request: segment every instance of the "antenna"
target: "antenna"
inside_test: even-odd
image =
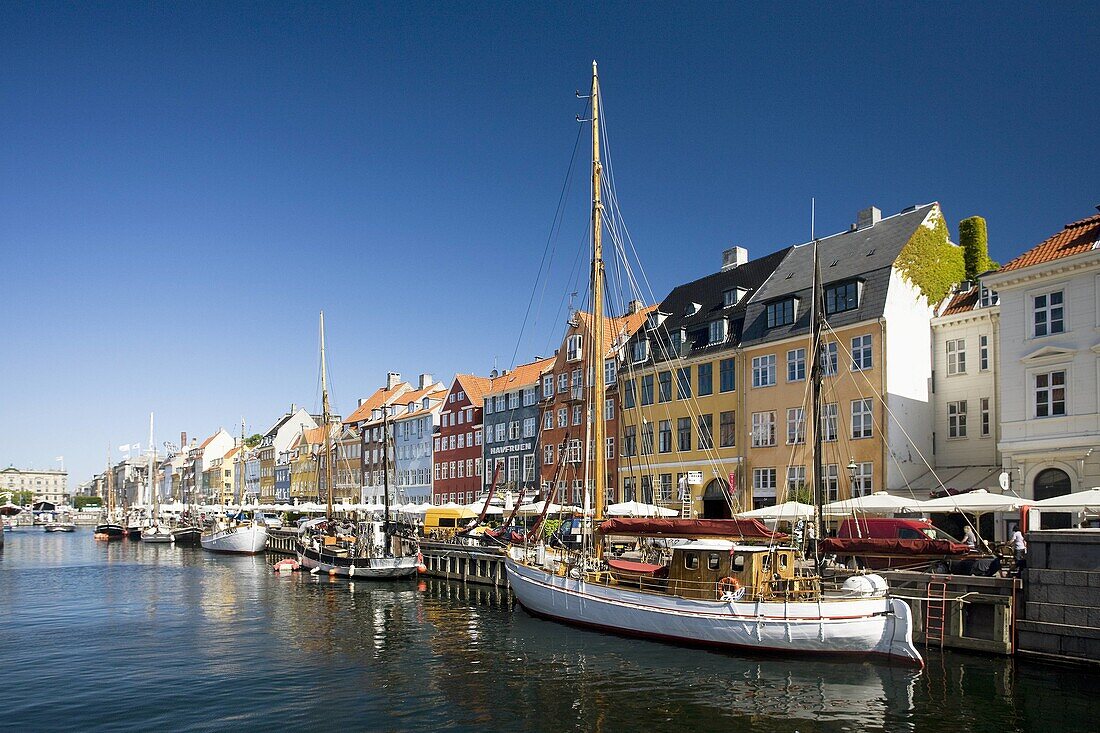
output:
[[[815,198],[811,196],[811,232],[810,241],[813,241],[815,237]]]

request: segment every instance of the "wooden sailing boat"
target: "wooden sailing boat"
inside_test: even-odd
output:
[[[508,581],[517,599],[529,612],[565,622],[627,635],[691,644],[791,653],[882,655],[922,664],[922,659],[912,643],[912,615],[906,602],[888,596],[885,581],[875,575],[855,576],[836,589],[826,589],[816,570],[807,570],[799,549],[780,544],[781,537],[753,520],[707,520],[611,519],[599,525],[581,552],[553,553],[543,543],[533,548],[513,548],[506,562]],[[592,243],[591,288],[594,320],[591,351],[594,404],[601,405],[605,391],[603,363],[607,348],[604,344],[602,222],[600,142],[600,97],[596,65],[593,61],[591,95],[592,157]],[[603,558],[603,540],[609,535],[680,539],[659,565]],[[603,520],[606,479],[605,452],[593,450],[594,522]],[[604,446],[604,411],[596,409],[590,425],[591,445]],[[822,322],[819,313],[814,318],[813,348],[818,355]],[[815,303],[820,303],[820,281],[815,277]]]
[[[105,481],[106,505],[101,517],[100,523],[96,525],[93,538],[104,540],[122,539],[126,534],[126,529],[116,515],[114,504],[113,468],[111,464],[110,449],[108,447]]]
[[[322,524],[304,529],[297,544],[298,563],[316,573],[322,572],[335,576],[366,579],[393,579],[413,576],[420,565],[414,537],[397,532],[390,517],[388,405],[383,405],[383,438],[384,514],[382,520],[373,519],[357,522],[339,522],[333,517],[332,430],[325,355],[324,314],[320,318],[322,411],[323,434],[322,455],[327,492],[326,518]]]
[[[201,543],[203,549],[216,553],[231,554],[257,554],[265,550],[268,534],[266,524],[254,517],[246,518],[244,510],[244,462],[240,461],[235,482],[238,487],[238,508],[236,516],[230,517],[220,514],[209,529],[202,534]],[[245,427],[242,418],[240,450],[244,451]]]
[[[141,541],[148,543],[170,543],[174,541],[173,535],[168,525],[160,516],[160,505],[154,479],[154,474],[156,469],[157,455],[154,441],[153,426],[153,413],[150,413],[150,432],[149,436],[150,454],[150,461],[147,479],[147,492],[150,498],[151,506],[151,513],[141,531]]]

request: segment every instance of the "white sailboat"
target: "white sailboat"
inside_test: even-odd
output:
[[[239,465],[235,482],[237,486],[238,512],[235,517],[227,517],[223,514],[218,516],[211,527],[202,533],[200,541],[202,548],[212,552],[231,554],[257,554],[265,550],[268,534],[267,526],[256,517],[249,519],[244,517],[244,473],[242,461]],[[241,450],[244,450],[244,424],[242,419]]]
[[[160,503],[154,479],[154,472],[156,468],[157,452],[155,447],[153,429],[153,413],[151,413],[149,442],[150,450],[150,461],[147,479],[147,493],[151,506],[151,512],[142,527],[140,538],[142,542],[147,543],[163,544],[172,543],[174,539],[169,525],[160,515]]]
[[[875,575],[856,576],[830,590],[816,573],[807,570],[798,549],[777,543],[778,538],[753,520],[614,519],[589,532],[589,541],[581,551],[556,553],[544,545],[512,548],[505,566],[511,589],[522,606],[535,615],[620,634],[697,645],[800,654],[879,655],[924,664],[912,641],[912,617],[906,602],[890,597],[885,580]],[[591,289],[594,319],[591,378],[594,398],[601,404],[606,389],[602,361],[605,355],[603,302],[604,270],[602,247],[603,214],[600,151],[600,89],[594,61],[591,92],[592,155],[592,244]],[[609,534],[680,539],[661,565],[604,558],[603,539]],[[593,450],[590,483],[594,488],[595,522],[603,520],[607,464],[603,450]],[[589,422],[590,445],[604,446],[602,410],[596,410],[597,419]],[[819,354],[821,317],[814,320],[814,355]],[[820,302],[820,284],[815,277],[815,302]],[[746,535],[764,544],[745,543]]]

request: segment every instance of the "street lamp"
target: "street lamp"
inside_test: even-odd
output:
[[[854,490],[855,486],[856,474],[858,467],[853,458],[850,458],[850,460],[846,467],[849,477],[850,494],[854,498],[855,495]]]

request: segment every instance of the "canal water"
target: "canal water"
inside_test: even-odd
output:
[[[923,671],[862,661],[821,661],[713,653],[581,631],[531,617],[493,589],[429,580],[384,584],[271,573],[269,558],[213,556],[197,549],[126,542],[96,543],[87,528],[72,534],[50,534],[24,527],[8,534],[0,559],[0,727],[6,730],[93,731],[478,731],[876,731],[1096,731],[1100,673],[983,656],[932,652]]]

